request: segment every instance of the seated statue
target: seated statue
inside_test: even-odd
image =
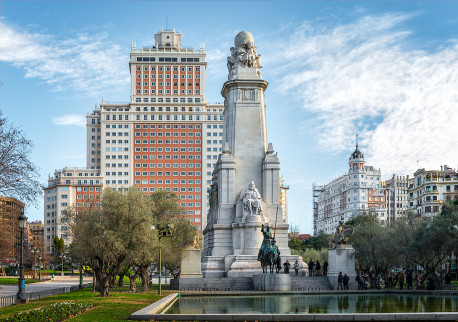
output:
[[[350,226],[345,225],[343,221],[339,221],[339,226],[337,226],[336,231],[333,238],[331,240],[332,244],[333,243],[332,247],[333,249],[337,247],[339,245],[344,245],[348,243],[349,237],[353,234],[354,230],[354,228]]]
[[[253,181],[251,181],[248,188],[242,195],[242,200],[244,205],[244,209],[248,214],[253,215],[257,215],[261,214],[262,210],[261,200],[262,202],[261,196],[258,190],[257,190]]]

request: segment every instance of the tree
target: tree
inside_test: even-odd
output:
[[[55,265],[57,267],[59,262],[62,261],[65,251],[65,244],[63,238],[58,238],[60,237],[55,236],[53,242],[54,249]]]
[[[141,277],[143,290],[147,289],[149,282],[147,271],[152,262],[156,260],[158,252],[158,233],[153,227],[160,223],[164,223],[176,217],[179,222],[181,209],[177,205],[175,196],[165,191],[158,191],[149,196],[141,192],[135,187],[131,187],[127,192],[115,191],[106,188],[102,193],[101,204],[100,208],[90,208],[86,211],[76,212],[74,208],[68,211],[67,217],[69,229],[72,239],[72,243],[70,249],[72,258],[89,264],[92,268],[95,275],[97,287],[100,296],[109,296],[108,290],[111,279],[121,273],[128,275],[134,285],[137,276]],[[174,236],[173,253],[182,254],[183,244],[190,242],[179,233]],[[128,267],[132,270],[130,275]],[[183,238],[182,242],[178,241]]]
[[[41,195],[42,189],[38,180],[39,176],[39,170],[30,159],[31,150],[33,146],[32,141],[26,139],[22,131],[8,124],[7,119],[2,117],[2,114],[0,110],[0,195],[15,198],[27,203],[37,204],[37,197]]]
[[[320,231],[317,236],[312,236],[306,239],[303,243],[304,248],[312,248],[318,251],[320,251],[323,249],[329,249],[330,247],[330,235],[325,234],[323,231]]]

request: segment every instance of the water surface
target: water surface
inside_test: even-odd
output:
[[[456,296],[440,295],[390,294],[357,294],[339,295],[335,294],[311,295],[289,295],[230,296],[187,296],[179,298],[176,302],[163,313],[168,314],[279,314],[346,313],[373,313],[452,312],[458,311],[458,301]]]

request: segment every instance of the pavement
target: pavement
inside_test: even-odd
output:
[[[44,291],[79,285],[79,276],[72,277],[66,276],[54,276],[54,278],[49,281],[40,282],[36,283],[28,284],[25,285],[25,289],[26,293],[30,293],[35,292]],[[18,289],[18,285],[1,285],[0,292],[0,297],[7,296],[16,295]],[[92,282],[92,276],[83,278],[84,283],[88,283]]]

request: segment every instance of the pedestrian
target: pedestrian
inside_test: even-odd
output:
[[[338,283],[337,290],[343,290],[343,277],[342,272],[339,272],[338,278],[337,281]]]
[[[420,281],[420,277],[419,274],[416,274],[414,278],[415,286],[416,286],[416,290],[418,290],[421,283]]]
[[[399,284],[400,291],[401,290],[403,290],[404,283],[405,277],[405,275],[402,269],[401,269],[397,276],[396,275],[396,279]]]
[[[361,290],[362,289],[361,284],[362,286],[362,280],[360,272],[358,272],[355,278],[355,280],[358,284],[358,290]]]
[[[381,279],[382,281],[381,275],[379,272],[376,277],[376,288],[379,289],[381,288],[380,283],[381,285]]]
[[[326,261],[324,261],[323,266],[323,276],[327,276],[328,264],[328,262]]]
[[[344,290],[349,290],[349,276],[348,278],[347,274],[344,274],[343,280],[343,284]]]
[[[288,258],[284,264],[283,263],[284,268],[284,272],[285,274],[289,274],[289,269],[291,265],[289,262]]]
[[[279,256],[277,257],[276,268],[276,273],[279,274],[281,270],[281,257]]]
[[[407,274],[406,280],[407,284],[407,289],[409,290],[413,290],[413,286],[414,276],[413,277],[414,272],[412,270],[411,272]]]
[[[296,260],[293,267],[294,267],[296,277],[297,275],[298,277],[298,271],[299,273],[300,266],[298,262],[298,260]]]
[[[452,281],[450,273],[448,272],[445,277],[445,284],[447,285],[451,285],[451,279]]]
[[[321,265],[319,261],[320,260],[317,260],[315,265],[316,273],[317,276],[321,276]]]
[[[314,266],[315,265],[312,259],[311,258],[308,264],[309,275],[310,277],[313,276],[313,272]]]
[[[393,285],[393,278],[390,272],[387,278],[386,277],[385,288],[391,288]]]

